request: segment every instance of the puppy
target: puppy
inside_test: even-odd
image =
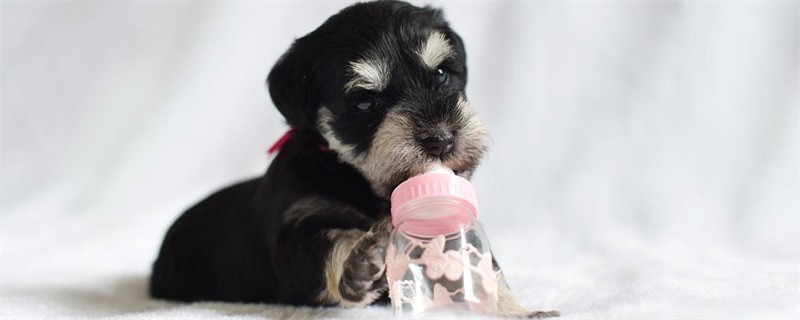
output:
[[[299,305],[338,305],[356,308],[387,299],[384,260],[391,226],[388,222],[390,193],[399,183],[439,163],[468,179],[487,149],[487,134],[464,92],[467,76],[463,41],[448,25],[439,10],[416,7],[396,0],[355,4],[334,15],[313,32],[295,41],[272,69],[266,82],[273,102],[294,130],[263,177],[239,183],[217,192],[186,211],[169,230],[153,268],[149,292],[153,297],[181,301],[219,301],[279,303]],[[554,316],[556,312],[529,312],[522,308],[501,280],[499,312],[508,316]]]

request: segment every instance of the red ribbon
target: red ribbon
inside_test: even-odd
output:
[[[297,129],[291,128],[278,139],[268,150],[268,156],[271,156],[282,148],[284,144],[288,142],[294,135]],[[323,152],[327,152],[331,150],[325,145],[318,145],[318,149]]]
[[[292,128],[291,128],[278,139],[268,150],[268,155],[272,155],[281,149],[283,145],[287,142],[292,138],[296,131],[296,129]]]

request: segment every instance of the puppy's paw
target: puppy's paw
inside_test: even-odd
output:
[[[348,258],[344,263],[342,276],[339,285],[339,293],[343,299],[342,306],[365,306],[375,301],[387,290],[387,283],[384,277],[385,273],[385,257],[391,229],[391,225],[384,222],[380,222],[368,232],[363,235],[351,252]]]

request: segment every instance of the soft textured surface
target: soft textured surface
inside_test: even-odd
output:
[[[512,288],[530,308],[559,309],[566,318],[800,318],[798,106],[798,2],[673,2],[656,3],[620,2],[443,3],[447,15],[466,42],[470,69],[468,93],[493,136],[491,152],[475,176],[484,223]],[[269,163],[265,151],[286,129],[262,86],[268,70],[294,38],[309,32],[346,3],[2,3],[2,173],[0,237],[0,314],[3,318],[90,317],[145,318],[262,317],[389,317],[386,306],[352,310],[214,303],[180,304],[148,300],[146,279],[164,232],[182,210],[211,191],[236,180],[260,174]]]

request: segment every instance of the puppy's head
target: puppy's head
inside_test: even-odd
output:
[[[467,77],[464,46],[459,36],[449,28],[440,11],[428,7],[420,8],[402,2],[380,1],[353,5],[332,16],[316,30],[297,40],[275,65],[268,77],[268,86],[273,102],[291,125],[301,131],[319,133],[343,161],[357,168],[367,179],[377,194],[387,196],[400,182],[440,164],[453,169],[457,174],[469,178],[486,150],[487,134],[464,93]]]

